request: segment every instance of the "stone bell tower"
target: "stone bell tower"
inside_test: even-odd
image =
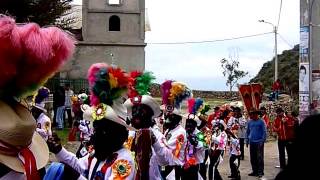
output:
[[[83,41],[78,41],[76,51],[72,59],[63,70],[63,74],[68,78],[85,78],[87,71],[91,64],[98,62],[105,62],[109,64],[113,64],[128,71],[135,70],[144,70],[145,64],[145,54],[144,49],[146,45],[144,42],[145,36],[145,0],[83,0],[82,7],[82,33]]]

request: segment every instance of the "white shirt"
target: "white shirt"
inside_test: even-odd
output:
[[[92,133],[92,129],[90,127],[90,121],[86,120],[80,120],[80,123],[78,127],[80,131],[80,136],[81,140],[88,141],[90,140],[90,137]]]
[[[37,126],[36,131],[40,134],[43,139],[47,140],[49,136],[52,136],[51,126],[51,122],[49,117],[43,113],[41,113],[39,117],[37,119]]]
[[[117,165],[122,164],[122,168],[127,172],[123,177],[123,179],[128,180],[134,180],[135,175],[136,173],[136,169],[134,160],[131,154],[127,149],[123,148],[116,152],[118,155],[116,159],[110,167],[108,167],[105,173],[104,180],[113,180],[117,178],[118,177],[119,171],[117,171]],[[82,158],[78,159],[76,157],[73,153],[69,152],[63,148],[62,149],[57,155],[56,153],[56,158],[61,162],[65,163],[72,167],[75,170],[81,174],[79,178],[77,179],[91,179],[93,169],[96,166],[97,160],[96,158],[93,158],[90,165],[90,169],[88,169],[89,165],[89,154],[86,156]],[[102,167],[105,163],[104,162],[100,162],[99,164],[96,172],[100,172]],[[86,172],[88,172],[88,177],[86,177]]]
[[[203,163],[205,156],[205,148],[203,142],[200,142],[200,140],[195,148],[194,147],[188,140],[186,150],[188,149],[190,151],[186,152],[188,151],[185,151],[186,156],[185,154],[186,159],[185,160],[186,162],[191,158],[194,156],[197,164]],[[197,129],[195,129],[193,133],[193,135],[196,135],[201,132]],[[192,152],[195,150],[197,152]]]
[[[69,107],[70,108],[72,104],[71,99],[71,98],[74,94],[74,92],[70,89],[68,90],[66,90],[65,93],[65,107]]]
[[[215,132],[212,136],[212,144],[213,146],[212,145],[213,150],[225,150],[225,149],[227,142],[227,134],[223,131],[221,132]]]
[[[239,140],[235,138],[230,137],[232,138],[231,139],[230,154],[231,154],[239,156],[241,154]]]
[[[237,136],[240,138],[245,138],[246,136],[247,123],[246,119],[242,117],[238,118],[234,117],[231,117],[228,122],[227,126],[229,129],[233,129],[231,128],[236,125],[239,127],[237,132]]]
[[[159,164],[163,166],[167,165],[171,166],[178,165],[183,165],[185,161],[185,155],[184,153],[186,145],[187,140],[186,136],[186,132],[184,128],[180,125],[177,126],[177,127],[172,130],[167,130],[165,133],[166,137],[158,133],[156,136],[158,140],[157,142],[153,144],[154,149],[158,159]]]

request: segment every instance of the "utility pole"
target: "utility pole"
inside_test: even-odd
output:
[[[274,49],[275,55],[274,54],[275,58],[275,69],[274,76],[274,80],[275,82],[278,78],[278,63],[277,48],[277,26],[276,26],[273,24],[267,21],[263,20],[259,20],[259,22],[265,23],[269,24],[273,26],[273,30],[275,37],[275,51]]]
[[[278,77],[278,63],[277,48],[277,26],[274,26],[275,41],[275,80],[273,81],[277,81]]]
[[[310,107],[309,108],[310,114],[312,114],[312,101],[313,97],[312,90],[312,82],[313,58],[313,52],[312,54],[313,49],[312,32],[313,28],[312,21],[312,13],[313,5],[315,1],[316,0],[312,0],[312,2],[307,1],[309,17],[308,18],[309,22],[308,25],[309,29],[308,44],[309,47],[308,48],[309,68],[309,103]]]

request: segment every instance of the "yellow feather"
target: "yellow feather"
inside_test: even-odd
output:
[[[114,88],[118,86],[118,83],[116,78],[110,73],[109,74],[109,81],[111,88]]]

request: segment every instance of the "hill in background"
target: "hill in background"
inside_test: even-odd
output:
[[[294,98],[296,99],[298,97],[299,81],[298,83],[299,74],[298,76],[299,52],[299,45],[295,45],[293,49],[283,51],[282,54],[278,55],[278,76],[281,82],[283,87],[282,92],[286,93],[290,95]],[[263,84],[264,92],[269,93],[271,92],[271,88],[274,81],[274,57],[272,60],[267,62],[263,64],[263,66],[259,72],[254,78],[250,80],[250,83],[259,83]]]

